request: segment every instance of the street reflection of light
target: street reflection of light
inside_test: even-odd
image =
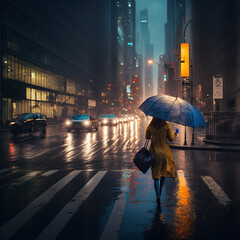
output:
[[[136,118],[135,120],[135,125],[134,123],[135,129],[135,139],[138,139],[138,122]]]
[[[123,135],[123,140],[127,140],[129,137],[128,129],[128,125],[126,124],[124,124],[123,128],[123,132],[122,137]]]
[[[130,126],[130,138],[132,142],[134,139],[134,133],[135,127],[134,129],[134,124],[131,120],[130,124],[129,128]]]
[[[118,137],[118,131],[117,127],[113,127],[113,131],[112,129],[113,135],[113,139],[117,139]]]
[[[70,159],[72,158],[70,158],[72,154],[73,149],[75,148],[73,144],[73,139],[72,134],[68,134],[67,138],[66,139],[66,146],[67,146],[65,150],[66,152],[66,162],[70,162],[71,161]]]
[[[91,133],[87,133],[85,138],[84,141],[84,145],[83,156],[84,158],[88,158],[91,157],[91,151],[92,141],[91,137],[92,139],[92,135]]]
[[[175,234],[176,239],[191,239],[191,237],[193,233],[193,221],[194,221],[196,217],[194,209],[191,202],[192,198],[189,192],[186,181],[183,171],[178,171],[179,184],[178,186],[177,201],[174,218]]]
[[[124,169],[126,170],[121,170],[121,191],[127,193],[127,195],[130,195],[131,199],[135,201],[136,200],[137,186],[138,182],[136,180],[138,175],[138,171],[134,170],[128,170]]]
[[[103,126],[102,130],[103,132],[103,148],[107,148],[107,144],[109,140],[109,128],[107,126]]]
[[[16,156],[16,147],[14,143],[10,143],[9,146],[9,153],[11,160],[15,160]]]

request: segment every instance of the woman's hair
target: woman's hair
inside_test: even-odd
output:
[[[154,117],[153,117],[150,123],[150,125],[157,129],[158,129],[167,124],[168,123],[164,120]]]

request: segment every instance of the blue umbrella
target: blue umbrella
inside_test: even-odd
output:
[[[147,116],[152,116],[164,120],[177,123],[178,124],[195,128],[198,127],[202,127],[206,126],[206,123],[204,118],[202,114],[199,109],[180,98],[166,95],[161,95],[163,96],[154,96],[150,97],[143,102],[139,107],[139,109],[143,111]]]

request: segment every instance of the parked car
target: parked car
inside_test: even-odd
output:
[[[66,128],[69,133],[72,130],[78,131],[81,130],[87,130],[91,131],[95,130],[98,131],[98,120],[93,118],[91,115],[86,114],[83,114],[79,115],[75,115],[70,119],[65,122]]]
[[[44,134],[46,133],[47,125],[47,123],[46,116],[40,113],[24,113],[19,115],[10,122],[8,126],[9,131],[15,135],[17,135],[21,133],[28,133],[32,134],[36,132],[41,132]]]
[[[118,124],[118,120],[114,114],[103,114],[105,115],[101,115],[99,119],[99,121],[101,125],[116,125]]]

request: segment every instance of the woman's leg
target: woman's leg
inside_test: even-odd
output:
[[[160,179],[154,179],[154,186],[157,197],[160,196],[160,182],[159,184],[160,180],[159,182]]]
[[[162,188],[165,180],[165,177],[161,177],[160,184],[160,196],[162,192]]]

